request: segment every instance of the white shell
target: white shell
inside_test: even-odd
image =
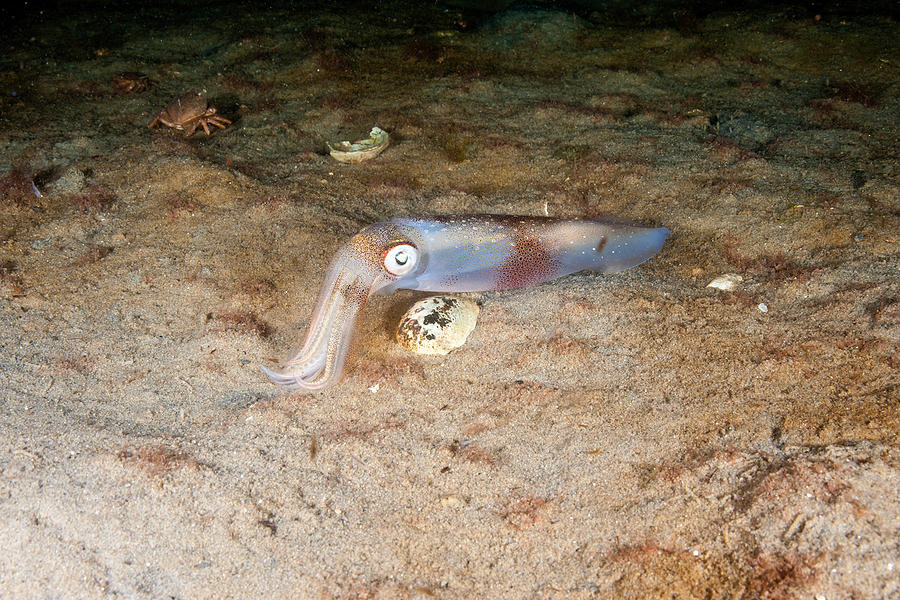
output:
[[[736,274],[726,274],[715,278],[709,283],[708,283],[706,287],[710,287],[718,289],[722,291],[730,291],[734,289],[738,283],[743,282],[743,277]]]
[[[466,298],[447,296],[432,296],[416,302],[402,317],[398,326],[396,337],[399,344],[406,349],[419,354],[438,355],[445,355],[454,349],[463,345],[476,324],[480,309],[475,302]]]
[[[337,143],[333,146],[329,143],[327,143],[331,156],[340,162],[349,163],[355,163],[369,160],[377,156],[388,147],[390,142],[389,134],[376,126],[371,129],[368,139],[353,141],[355,142],[344,141]]]

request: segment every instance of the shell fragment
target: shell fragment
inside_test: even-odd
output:
[[[743,277],[736,274],[726,274],[715,278],[709,283],[708,283],[706,287],[710,287],[724,291],[733,291],[737,284],[743,281]]]
[[[388,147],[390,142],[388,133],[376,126],[371,129],[369,134],[369,138],[352,142],[346,141],[339,142],[334,145],[327,143],[331,156],[340,162],[347,163],[355,163],[369,160],[376,157]]]

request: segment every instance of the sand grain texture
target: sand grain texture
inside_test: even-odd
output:
[[[897,22],[885,17],[771,13],[698,15],[675,25],[553,10],[511,9],[491,15],[380,5],[367,10],[247,9],[220,3],[185,20],[171,8],[127,14],[23,16],[27,37],[5,41],[0,108],[0,556],[0,596],[12,598],[884,598],[900,596],[900,277],[900,181],[897,162],[900,65]],[[481,212],[586,217],[610,214],[670,227],[675,234],[653,261],[618,275],[580,274],[531,288],[475,295],[482,317],[466,345],[441,359],[408,354],[392,340],[398,318],[421,295],[403,292],[369,302],[344,381],[323,394],[287,395],[274,388],[257,368],[284,356],[301,335],[328,260],[345,239],[369,223],[406,215]],[[171,97],[200,89],[233,125],[208,137],[145,126]],[[358,138],[376,124],[390,133],[393,145],[374,161],[344,166],[327,157],[325,140]],[[143,94],[115,94],[109,80],[124,71],[140,71],[160,83]],[[731,293],[705,287],[728,272],[744,278]]]

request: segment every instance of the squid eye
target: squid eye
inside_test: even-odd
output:
[[[385,268],[391,275],[400,276],[411,272],[417,263],[418,255],[418,251],[415,246],[405,243],[400,243],[391,247],[386,251],[383,262]]]

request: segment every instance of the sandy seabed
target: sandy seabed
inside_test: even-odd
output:
[[[779,12],[682,14],[671,23],[586,12],[511,7],[492,14],[386,4],[357,9],[249,8],[222,3],[107,13],[49,11],[21,17],[23,36],[4,40],[0,92],[0,596],[7,598],[818,598],[900,598],[900,179],[897,117],[900,112],[900,27],[889,17]],[[369,301],[343,382],[321,394],[289,394],[274,388],[258,367],[275,365],[302,335],[328,261],[343,241],[367,224],[405,215],[499,213],[570,217],[621,216],[674,231],[657,258],[616,276],[584,273],[523,289],[467,295],[481,304],[481,320],[466,345],[443,358],[412,355],[395,344],[392,331],[403,311],[423,294],[401,292]],[[232,125],[209,136],[146,126],[176,95],[200,90]],[[326,155],[325,142],[364,137],[375,123],[390,133],[394,144],[374,161],[342,166]],[[111,78],[135,70],[156,83],[146,92],[114,93]],[[726,273],[740,278],[731,292],[706,286]]]

